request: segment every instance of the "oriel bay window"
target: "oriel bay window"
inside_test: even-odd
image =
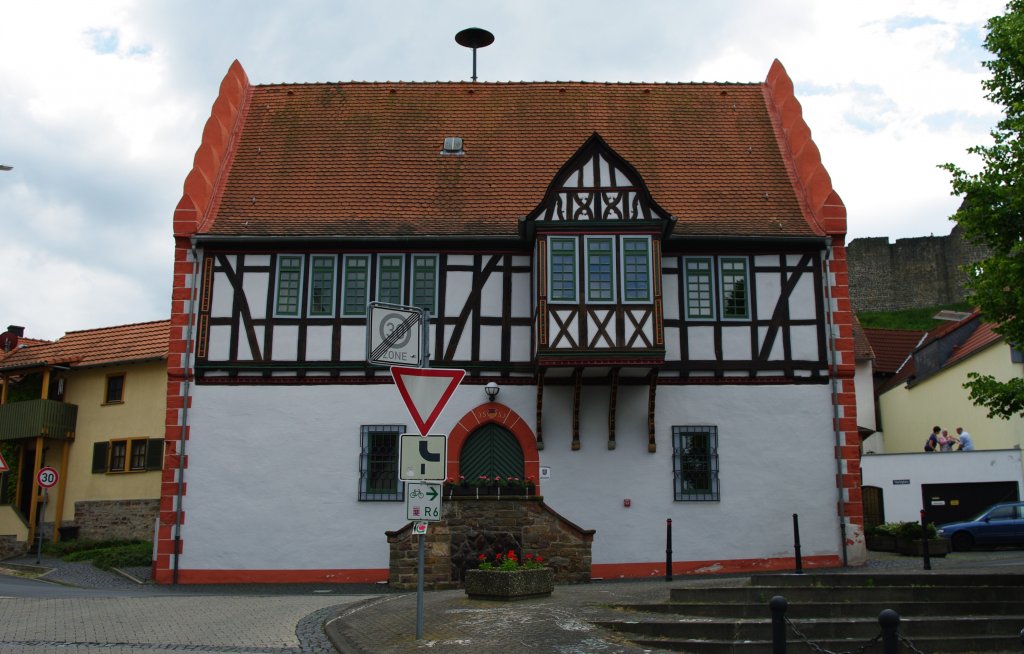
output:
[[[577,302],[576,238],[559,238],[551,237],[549,241],[549,290],[548,299],[552,302]]]
[[[652,302],[651,281],[651,254],[650,239],[646,237],[622,237],[623,299],[627,302]]]
[[[603,237],[589,236],[585,238],[586,248],[587,302],[601,303],[602,302],[615,302],[614,243],[613,237]]]
[[[114,473],[141,472],[162,469],[164,439],[126,438],[94,443],[93,448],[92,473]]]

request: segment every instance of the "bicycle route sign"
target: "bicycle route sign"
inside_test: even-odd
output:
[[[441,484],[415,482],[406,484],[406,499],[407,519],[411,521],[430,522],[441,520],[442,492]]]

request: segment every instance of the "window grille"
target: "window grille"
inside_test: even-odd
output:
[[[362,425],[361,431],[360,479],[359,501],[404,501],[404,484],[399,478],[399,436],[406,431],[405,425]]]
[[[686,316],[690,319],[706,320],[714,319],[712,261],[710,257],[687,257],[685,261]]]
[[[549,243],[550,253],[550,279],[549,300],[556,302],[575,302],[577,298],[576,291],[576,240],[567,238],[552,238]]]
[[[380,255],[379,260],[377,297],[378,302],[401,304],[402,300],[402,277],[403,255]]]
[[[615,298],[614,292],[613,243],[612,238],[586,238],[587,258],[587,300],[591,302],[612,302]]]
[[[623,288],[624,301],[643,302],[651,300],[651,281],[650,244],[648,238],[623,238]]]
[[[673,426],[673,447],[674,501],[720,501],[720,491],[718,474],[719,470],[717,449],[718,443],[717,426]]]
[[[277,281],[277,292],[276,315],[283,316],[299,316],[299,302],[302,271],[302,257],[297,255],[281,255],[278,260]]]
[[[436,312],[437,263],[437,256],[413,256],[412,304],[418,308],[426,310],[433,316]]]
[[[358,256],[346,256],[344,260],[344,290],[343,311],[346,316],[361,316],[366,314],[368,299],[368,282],[369,278],[368,269],[368,256],[360,255]]]

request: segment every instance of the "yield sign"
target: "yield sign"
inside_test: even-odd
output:
[[[396,385],[420,434],[425,437],[466,373],[463,369],[455,369],[414,368],[393,366],[391,372]]]
[[[0,473],[8,472],[10,469],[3,457],[1,453],[0,455]]]

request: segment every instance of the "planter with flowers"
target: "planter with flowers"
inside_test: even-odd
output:
[[[505,553],[497,553],[492,560],[485,554],[479,554],[478,569],[466,571],[465,582],[465,592],[472,599],[482,599],[510,601],[549,596],[553,591],[554,581],[553,570],[544,566],[543,557],[530,554],[525,555],[521,562],[513,549]]]
[[[480,498],[536,496],[536,486],[534,481],[513,476],[502,477],[500,476],[490,477],[482,475],[468,480],[464,477],[460,477],[459,480],[449,479],[444,482],[443,494],[445,498],[465,497]]]

